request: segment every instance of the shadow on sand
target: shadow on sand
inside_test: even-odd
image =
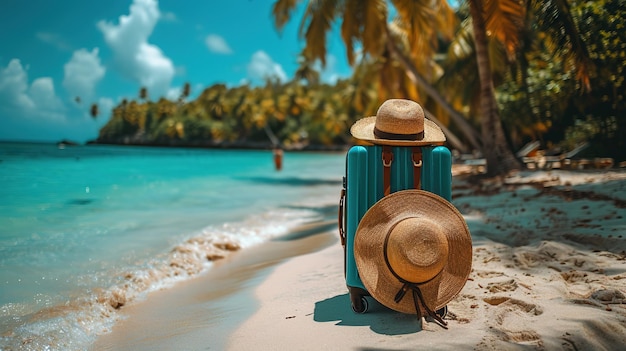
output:
[[[336,185],[340,186],[342,183],[342,179],[316,179],[312,178],[292,177],[247,177],[239,179],[244,180],[256,183],[260,183],[270,185],[302,186],[332,185]]]
[[[349,294],[347,293],[316,302],[314,310],[314,320],[317,322],[330,322],[337,321],[336,325],[343,326],[369,326],[371,330],[379,334],[388,335],[398,335],[409,334],[421,331],[421,322],[413,315],[400,313],[390,310],[369,297],[369,309],[367,313],[363,314],[358,314],[352,311]]]

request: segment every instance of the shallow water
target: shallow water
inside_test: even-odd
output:
[[[144,297],[148,292],[172,285],[210,269],[212,260],[228,254],[229,250],[247,247],[287,233],[290,229],[308,221],[319,220],[337,202],[345,163],[344,153],[286,153],[282,172],[274,171],[271,151],[212,150],[103,146],[79,146],[60,149],[54,144],[0,143],[0,247],[0,346],[7,349],[81,349],[90,344],[98,333],[111,328],[117,317],[115,308]]]

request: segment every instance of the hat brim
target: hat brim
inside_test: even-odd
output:
[[[446,137],[440,128],[433,122],[424,117],[424,138],[417,140],[400,140],[379,138],[375,136],[374,131],[376,116],[372,117],[366,117],[361,119],[354,123],[350,130],[352,136],[358,139],[381,145],[404,146],[444,145]]]
[[[435,194],[421,190],[403,190],[384,197],[368,210],[359,224],[354,241],[354,254],[357,267],[361,280],[368,291],[377,301],[394,310],[405,313],[416,313],[413,299],[405,298],[396,304],[394,298],[403,285],[394,275],[385,263],[383,245],[386,235],[398,222],[408,218],[426,218],[440,224],[448,242],[448,258],[442,270],[432,279],[418,285],[423,295],[425,304],[432,310],[437,310],[447,305],[463,288],[471,271],[472,255],[471,235],[464,219],[458,210],[449,202]]]

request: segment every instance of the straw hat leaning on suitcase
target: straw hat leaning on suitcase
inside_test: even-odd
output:
[[[472,247],[470,232],[464,219],[457,209],[446,200],[435,194],[421,190],[402,190],[383,197],[367,211],[359,223],[354,240],[354,255],[360,277],[369,293],[380,303],[399,312],[416,313],[420,317],[429,315],[445,327],[446,323],[433,312],[447,305],[463,288],[471,271]],[[351,129],[353,137],[381,145],[412,146],[442,145],[446,137],[433,122],[425,118],[421,107],[415,101],[394,99],[382,104],[376,116],[364,118],[356,122]]]

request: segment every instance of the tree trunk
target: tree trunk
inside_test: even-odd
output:
[[[264,126],[264,130],[266,134],[270,140],[274,148],[275,147],[280,147],[280,142],[269,126],[267,122],[266,122]]]
[[[509,147],[505,136],[496,102],[491,69],[487,47],[487,39],[484,19],[483,14],[483,0],[470,0],[470,13],[472,18],[475,46],[480,83],[480,97],[481,127],[483,147],[482,151],[487,163],[487,174],[491,176],[504,175],[513,170],[520,169],[521,165]]]
[[[439,105],[449,114],[452,120],[459,128],[473,149],[481,149],[482,146],[479,140],[479,136],[477,132],[469,123],[466,118],[452,107],[439,92],[422,77],[415,66],[408,57],[407,58],[396,44],[392,37],[388,26],[385,26],[387,41],[387,46],[390,51],[399,61],[405,68],[408,77]],[[443,124],[435,118],[432,120],[440,126]]]

